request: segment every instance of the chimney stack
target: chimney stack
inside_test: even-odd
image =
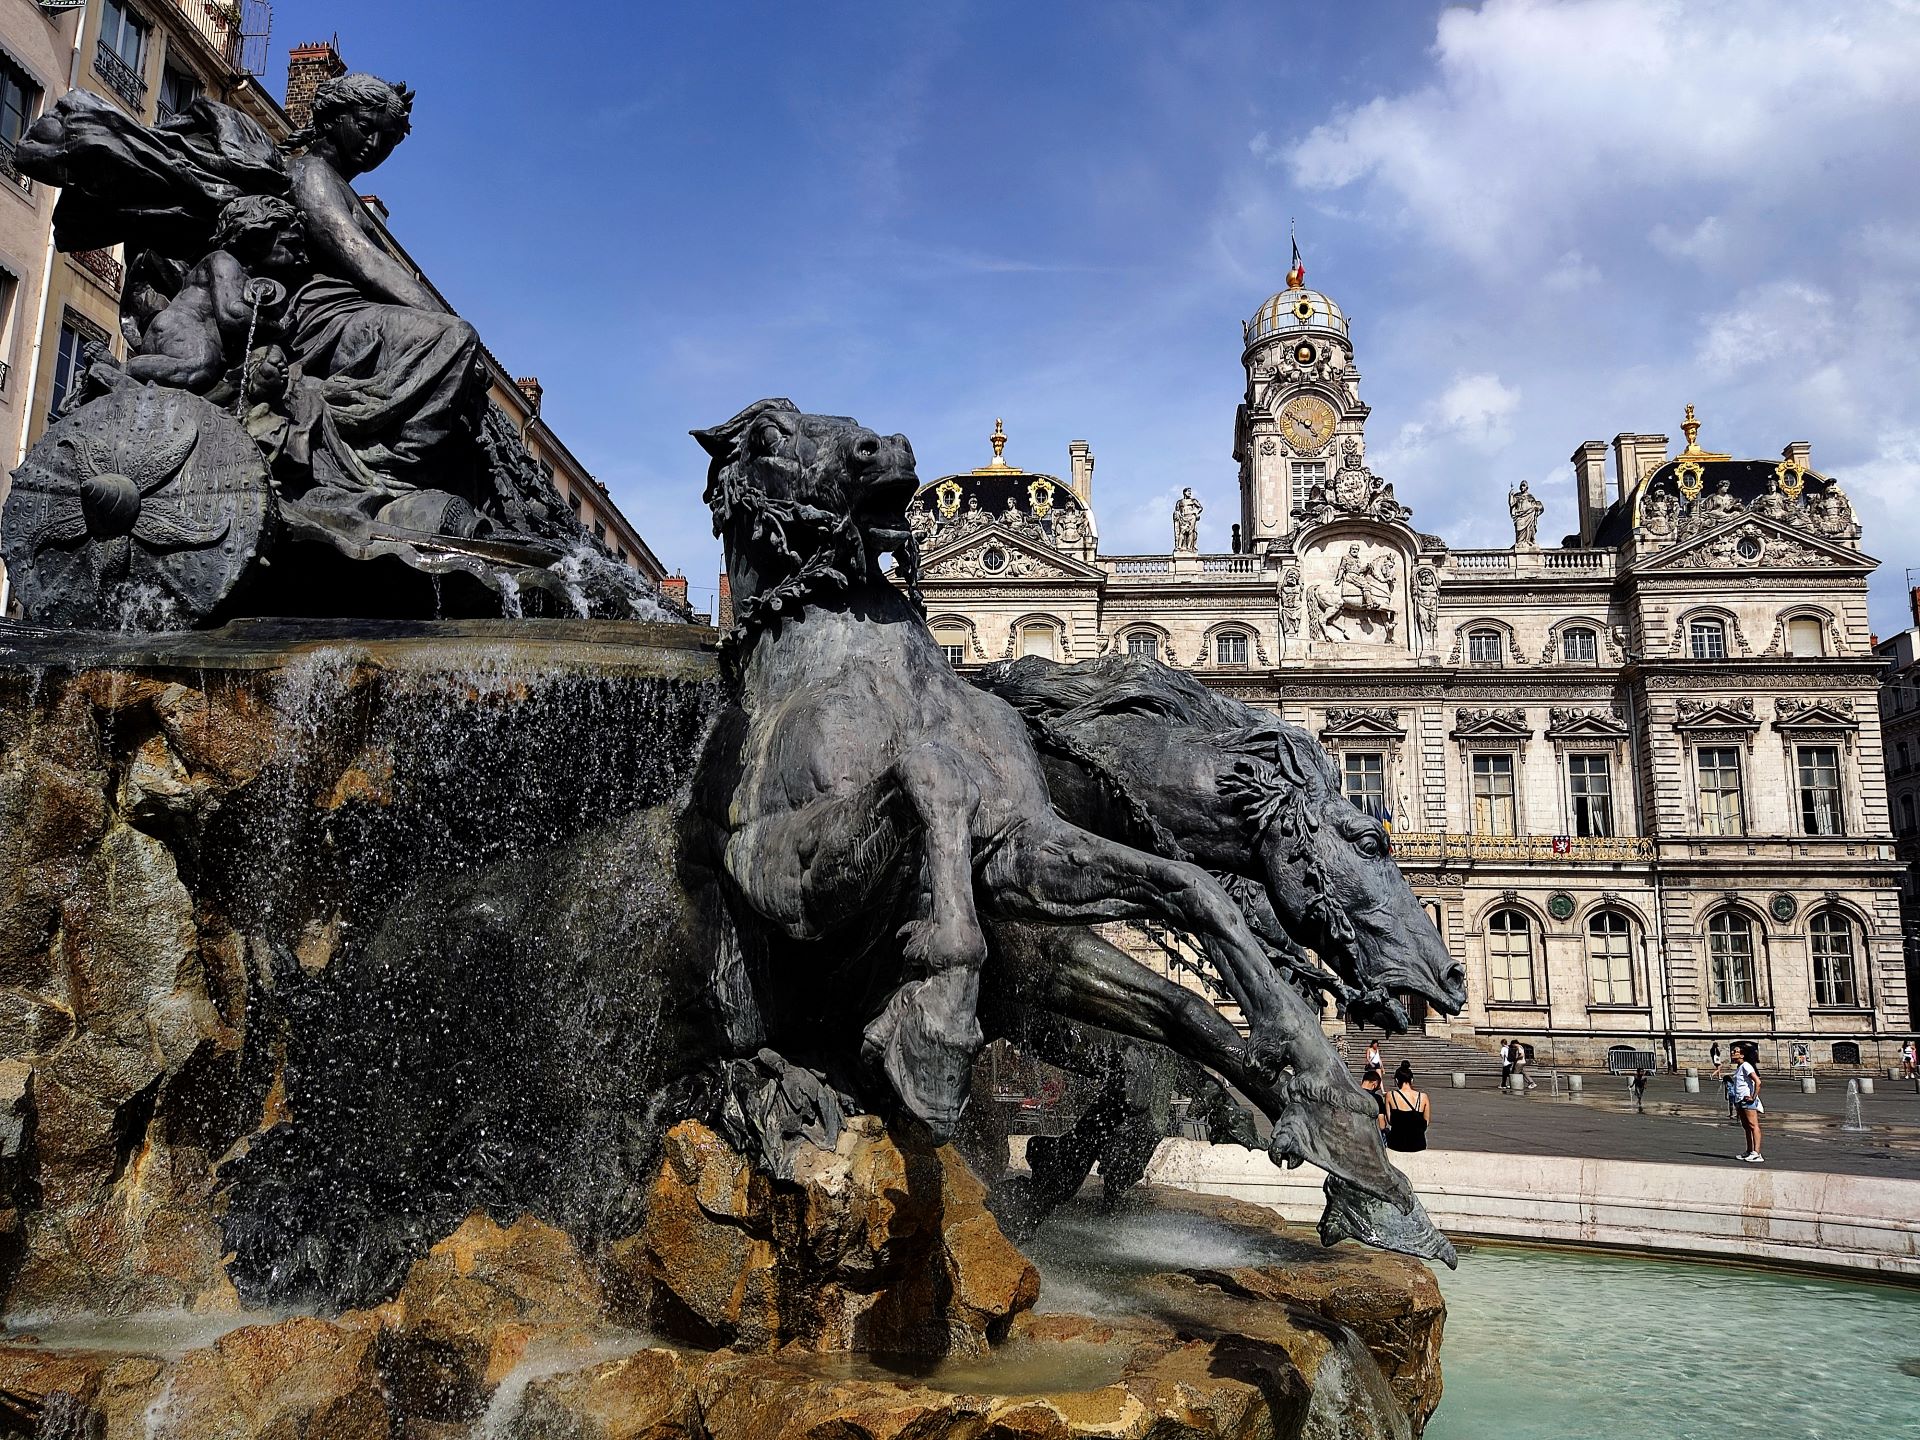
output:
[[[1619,498],[1626,499],[1643,476],[1658,468],[1667,459],[1668,437],[1663,435],[1621,433],[1615,437],[1613,444]]]
[[[1090,505],[1094,458],[1089,443],[1083,440],[1075,440],[1069,442],[1070,478],[1071,488],[1083,503]]]
[[[1782,449],[1782,457],[1789,465],[1810,469],[1810,441],[1791,441]]]
[[[1594,439],[1583,443],[1572,453],[1571,460],[1575,472],[1580,545],[1590,545],[1608,505],[1606,490],[1606,444]]]
[[[515,384],[526,400],[533,417],[540,416],[543,391],[541,383],[537,376],[516,377]]]
[[[684,575],[677,574],[663,578],[659,583],[659,589],[663,598],[672,604],[678,605],[684,611],[688,606],[688,582]]]
[[[295,130],[305,129],[311,122],[314,97],[321,83],[347,73],[347,67],[339,52],[337,36],[330,40],[295,46],[289,53],[285,109]]]
[[[1920,586],[1910,589],[1910,612],[1916,626],[1920,626]]]
[[[723,632],[730,632],[735,625],[733,598],[731,593],[730,576],[723,570],[719,576],[716,603],[716,627]]]

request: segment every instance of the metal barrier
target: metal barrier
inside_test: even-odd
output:
[[[1629,1073],[1642,1068],[1656,1071],[1656,1052],[1652,1050],[1636,1050],[1625,1047],[1610,1047],[1607,1053],[1606,1061],[1609,1074],[1614,1075]]]

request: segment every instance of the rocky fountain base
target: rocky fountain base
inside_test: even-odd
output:
[[[1023,1255],[1004,1236],[955,1151],[911,1143],[856,1115],[831,1150],[802,1147],[788,1180],[758,1172],[700,1120],[685,1066],[705,1063],[671,981],[686,918],[673,886],[641,883],[671,849],[673,807],[718,695],[712,657],[684,626],[527,624],[267,625],[152,639],[0,631],[0,1435],[446,1440],[456,1437],[1039,1435],[1397,1436],[1417,1433],[1439,1399],[1440,1293],[1422,1264],[1362,1249],[1325,1250],[1254,1207],[1159,1191],[1119,1218],[1056,1217]]]

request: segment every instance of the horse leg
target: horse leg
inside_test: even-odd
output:
[[[1085,928],[995,923],[995,975],[1008,974],[1016,1003],[1100,1027],[1122,1036],[1161,1045],[1212,1070],[1261,1109],[1274,1124],[1269,1153],[1275,1162],[1292,1167],[1303,1160],[1405,1211],[1413,1195],[1403,1176],[1388,1163],[1377,1136],[1377,1105],[1340,1069],[1347,1085],[1338,1088],[1275,1076],[1253,1061],[1237,1030],[1199,994],[1153,973],[1107,941]],[[1322,1034],[1319,1046],[1331,1054]]]
[[[904,927],[905,955],[920,973],[904,982],[867,1028],[862,1053],[883,1072],[906,1108],[944,1140],[965,1104],[970,1066],[982,1042],[976,1012],[985,943],[976,912],[972,871],[972,830],[980,796],[959,755],[937,742],[915,746],[862,789],[745,826],[727,845],[727,869],[753,908],[798,938],[810,938],[849,921],[886,892],[913,841],[919,841],[928,896],[927,914]]]

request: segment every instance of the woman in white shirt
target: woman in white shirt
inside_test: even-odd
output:
[[[1762,1163],[1760,1116],[1765,1112],[1760,1097],[1761,1082],[1755,1062],[1757,1047],[1746,1047],[1741,1053],[1731,1079],[1731,1093],[1747,1140],[1748,1150],[1738,1158],[1748,1163]]]

